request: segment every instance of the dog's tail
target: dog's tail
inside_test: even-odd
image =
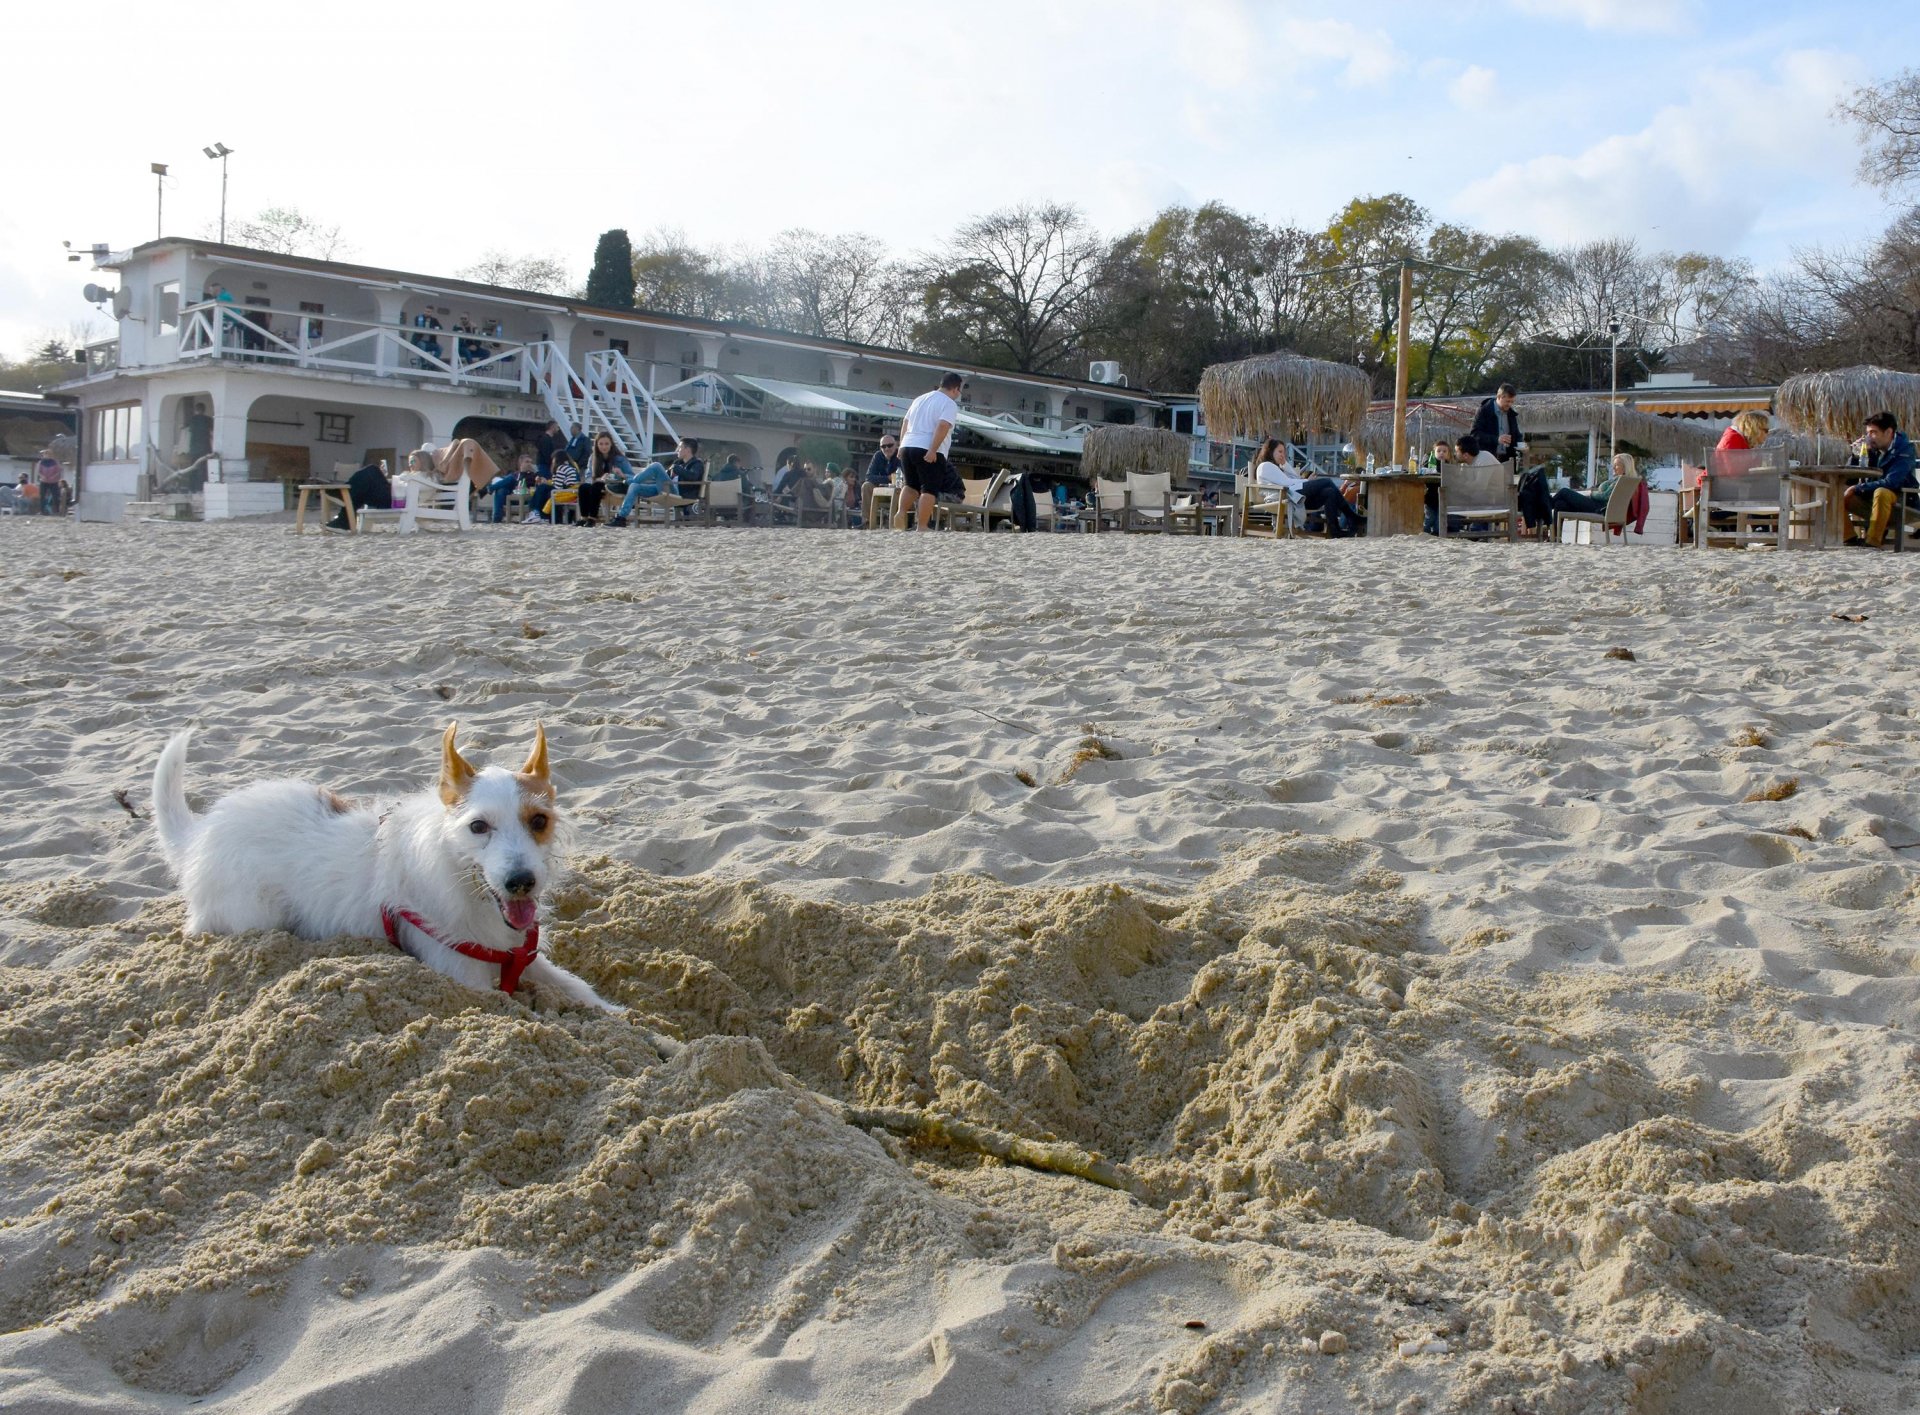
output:
[[[199,822],[190,809],[184,790],[183,780],[187,746],[191,735],[190,730],[183,730],[170,739],[160,755],[154,773],[152,796],[152,812],[161,846],[169,861],[177,864],[197,830]]]

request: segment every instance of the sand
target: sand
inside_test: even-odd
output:
[[[0,1404],[10,1411],[1119,1411],[1896,1412],[1920,1389],[1920,992],[1912,559],[1485,546],[505,528],[452,537],[293,539],[282,525],[0,526],[14,630],[0,656],[9,746],[0,767]],[[198,723],[189,789],[199,801],[259,775],[295,772],[357,796],[420,786],[453,718],[476,756],[520,753],[541,718],[581,851],[551,903],[551,947],[631,1018],[465,991],[364,939],[190,938],[144,814],[152,758],[171,730]],[[848,1124],[848,1108],[913,1110],[1102,1158],[1134,1194]],[[645,1028],[688,1044],[663,1062]]]

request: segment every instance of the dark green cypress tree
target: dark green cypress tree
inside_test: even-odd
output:
[[[598,240],[585,292],[586,303],[607,308],[634,309],[634,281],[632,248],[626,229],[616,228],[603,233]]]

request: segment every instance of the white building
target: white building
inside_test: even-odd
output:
[[[576,301],[447,279],[167,237],[98,260],[96,268],[118,272],[115,337],[86,346],[84,374],[60,388],[80,409],[79,516],[112,521],[160,480],[205,455],[204,515],[211,519],[281,510],[290,485],[385,457],[393,464],[410,448],[494,430],[528,440],[550,416],[571,427],[610,431],[630,457],[669,449],[678,436],[698,437],[710,466],[735,451],[747,468],[766,467],[803,437],[824,437],[863,466],[884,426],[949,368],[968,376],[955,458],[964,466],[1022,466],[1074,476],[1082,430],[1103,422],[1154,422],[1161,400],[1126,387],[969,367],[919,355],[710,321],[588,306]]]

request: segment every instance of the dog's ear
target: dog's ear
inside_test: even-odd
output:
[[[465,799],[476,775],[473,767],[461,756],[455,744],[457,723],[450,723],[443,736],[443,755],[438,787],[440,798],[450,810]]]
[[[529,756],[519,775],[543,787],[549,783],[549,771],[548,752],[543,723],[537,723],[535,740]]]

